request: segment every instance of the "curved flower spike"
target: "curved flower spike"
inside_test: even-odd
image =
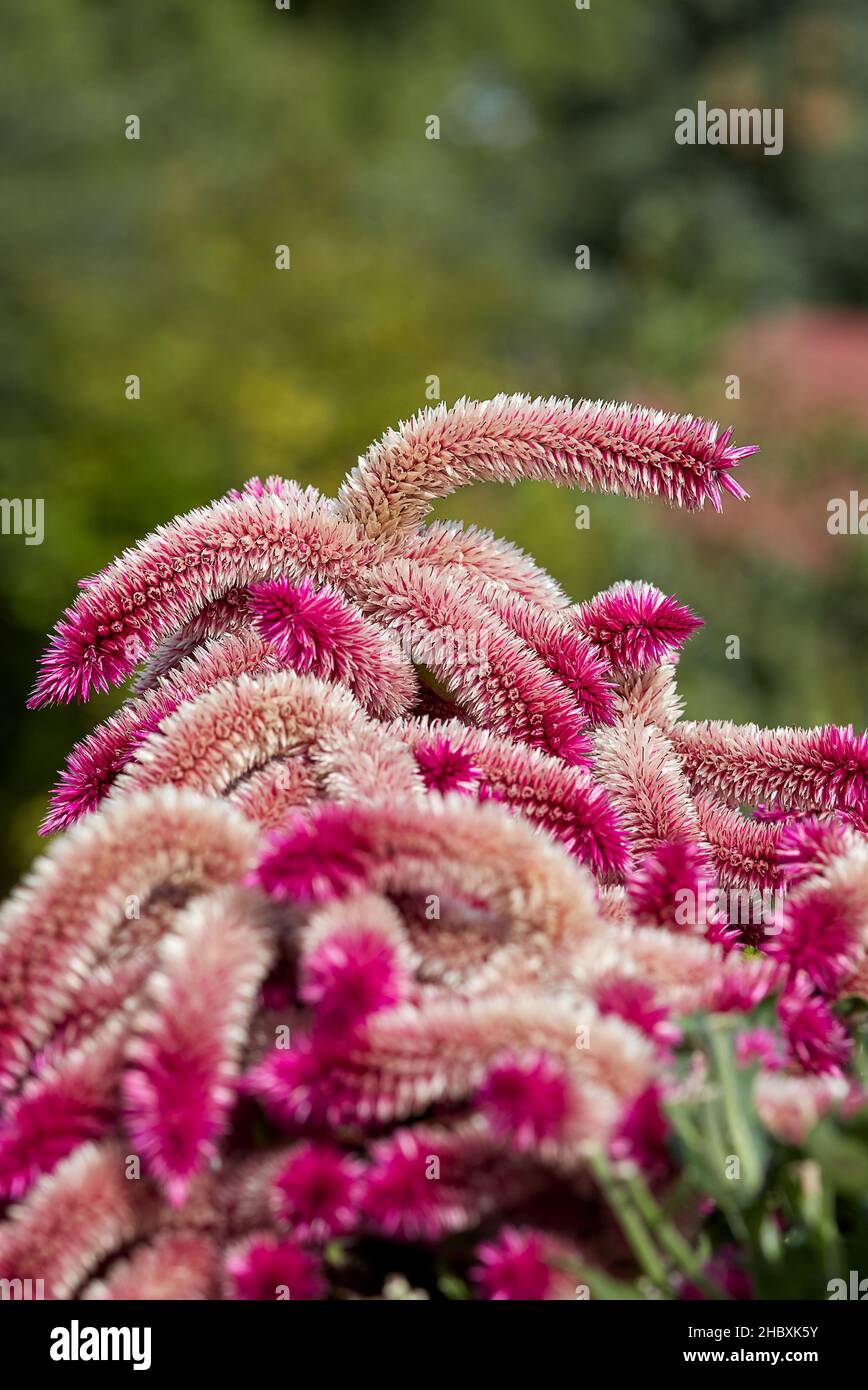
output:
[[[122,1089],[126,1126],[148,1170],[157,1178],[174,1207],[184,1203],[193,1180],[216,1154],[216,1142],[225,1127],[234,1095],[240,1056],[261,983],[271,963],[272,949],[257,922],[258,906],[253,894],[231,890],[198,898],[176,920],[173,928],[160,944],[155,972],[151,976],[127,1046]]]
[[[683,841],[661,843],[638,863],[628,877],[627,892],[636,922],[675,931],[695,930],[699,921],[703,920],[699,913],[700,905],[703,909],[710,878],[708,858],[704,849],[696,843]]]
[[[445,1235],[475,1227],[490,1212],[526,1199],[543,1185],[542,1171],[511,1156],[501,1141],[493,1138],[483,1125],[471,1122],[453,1127],[427,1125],[401,1130],[372,1146],[372,1162],[361,1193],[361,1208],[365,1225],[375,1233],[409,1241],[437,1241]]]
[[[572,607],[566,616],[568,621],[600,651],[616,671],[642,671],[651,665],[672,657],[703,624],[689,609],[645,581],[620,581],[585,603]]]
[[[0,1129],[0,1200],[21,1198],[42,1174],[51,1172],[57,1164],[81,1144],[102,1139],[115,1124],[117,1089],[125,1036],[129,1026],[128,1017],[116,1014],[82,1045],[57,1059],[43,1063],[18,1095],[7,1106]]]
[[[810,818],[779,826],[776,844],[778,866],[789,887],[794,888],[831,865],[838,856],[846,853],[855,840],[848,827],[835,820]]]
[[[411,663],[382,629],[368,622],[354,606],[331,588],[316,589],[308,578],[296,584],[284,577],[249,587],[249,609],[254,625],[276,655],[281,666],[346,686],[360,703],[375,718],[392,719],[409,710],[416,695],[417,684]]]
[[[561,679],[576,699],[587,721],[593,724],[610,724],[615,717],[616,703],[612,672],[609,663],[589,641],[563,621],[560,615],[539,607],[514,594],[499,592],[489,587],[486,598],[500,619],[540,657],[548,669]]]
[[[378,558],[379,552],[353,525],[336,517],[324,505],[319,511],[268,494],[214,503],[158,529],[89,582],[60,621],[43,659],[30,706],[85,699],[94,690],[105,690],[122,682],[156,646],[216,601],[246,585],[286,574],[298,580],[308,575],[322,583],[345,584]]]
[[[588,743],[581,733],[586,721],[569,688],[520,637],[516,636],[465,583],[439,571],[399,560],[372,573],[365,587],[362,609],[397,636],[414,660],[426,664],[477,721],[495,731],[544,749],[575,765],[587,760]]]
[[[675,665],[670,662],[653,663],[641,672],[631,670],[621,673],[616,680],[622,711],[658,728],[667,735],[683,715],[683,702],[675,683]]]
[[[400,915],[387,899],[373,894],[363,894],[330,906],[312,917],[302,936],[300,998],[314,1009],[316,1027],[334,1038],[347,1033],[372,1014],[397,1005],[409,996],[417,959],[411,948]]]
[[[509,540],[494,538],[493,533],[452,521],[437,521],[417,532],[402,536],[392,548],[403,557],[425,565],[446,569],[461,569],[474,578],[492,583],[505,592],[513,593],[530,602],[549,609],[564,609],[570,604],[556,580]]]
[[[722,886],[755,888],[759,890],[776,889],[783,883],[783,873],[779,859],[779,848],[783,827],[780,822],[757,821],[723,805],[713,796],[702,793],[693,797],[702,835],[709,847],[714,874]]]
[[[153,647],[148,658],[134,676],[131,686],[132,692],[137,695],[146,694],[172,673],[176,667],[196,655],[205,644],[224,635],[249,631],[248,590],[243,587],[229,590],[219,598],[207,603],[187,622]]]
[[[421,785],[410,753],[369,720],[346,688],[327,685],[315,678],[282,671],[220,682],[193,703],[183,705],[137,751],[136,759],[117,777],[110,799],[122,797],[133,790],[168,784],[178,784],[217,796],[236,791],[245,779],[274,761],[321,752],[326,763],[331,750],[345,771],[347,786],[355,785],[360,793],[370,792],[372,780],[382,794],[412,796]],[[377,739],[363,736],[377,730]]]
[[[131,700],[73,749],[51,799],[51,808],[39,830],[45,834],[61,829],[97,807],[110,790],[119,773],[127,766],[144,740],[181,705],[208,691],[215,683],[241,675],[276,669],[280,665],[266,643],[255,631],[243,629],[205,642],[200,649],[158,680],[151,690],[139,698]]]
[[[150,898],[169,882],[177,905],[188,894],[239,880],[250,865],[257,837],[255,828],[229,807],[217,801],[166,788],[158,792],[127,798],[69,831],[38,863],[0,912],[0,1096],[27,1070],[32,1053],[49,1039],[53,1026],[64,1018],[87,986],[89,974],[111,948],[113,936],[125,928],[137,938],[146,933]],[[131,904],[136,909],[132,917],[126,916]]]
[[[112,1143],[97,1145],[88,1142],[62,1161],[54,1172],[40,1180],[23,1203],[14,1208],[0,1230],[0,1279],[44,1279],[45,1297],[59,1301],[74,1298],[78,1288],[109,1255],[154,1229],[159,1217],[159,1205],[148,1183],[127,1180],[126,1156],[119,1145]]]
[[[725,802],[756,804],[776,801],[781,811],[813,812],[857,805],[868,795],[868,733],[854,734],[853,726],[824,726],[804,731],[790,728],[762,729],[753,724],[739,725],[724,721],[682,722],[671,733],[677,752],[695,791],[711,791]]]
[[[816,989],[832,997],[847,992],[863,992],[868,978],[868,841],[851,842],[845,853],[831,859],[816,876],[807,879],[792,890],[785,901],[782,929],[767,945],[767,952],[786,967],[792,977],[803,971]]]
[[[544,943],[547,955],[600,928],[591,879],[555,844],[535,834],[531,827],[492,804],[480,806],[461,797],[440,798],[432,793],[420,803],[365,805],[326,804],[295,816],[282,831],[272,833],[251,879],[280,901],[323,902],[342,898],[363,888],[390,893],[418,893],[468,902],[502,920],[499,940],[525,939],[529,950]]]
[[[523,478],[632,496],[662,496],[693,511],[708,501],[719,511],[723,491],[741,499],[747,495],[731,473],[756,447],[733,448],[730,429],[720,434],[716,425],[688,416],[679,416],[625,404],[499,395],[484,403],[460,400],[449,410],[444,404],[422,411],[374,444],[345,481],[338,496],[342,514],[357,521],[371,537],[413,530],[427,515],[432,501],[476,481],[514,482]]]
[[[197,1231],[169,1231],[154,1237],[136,1250],[129,1258],[116,1260],[104,1277],[89,1284],[81,1293],[81,1299],[89,1301],[171,1301],[204,1300],[214,1297],[217,1260],[217,1244],[212,1237]]]
[[[633,855],[638,856],[665,841],[684,840],[701,841],[698,817],[690,795],[690,789],[669,738],[657,728],[632,715],[625,715],[610,727],[599,730],[595,737],[595,771],[626,826]]]
[[[627,862],[627,842],[606,791],[583,769],[568,766],[559,760],[479,729],[468,728],[455,721],[432,724],[422,719],[402,722],[393,726],[411,745],[427,788],[437,792],[470,791],[482,797],[490,796],[545,830],[597,876],[607,880],[621,878]]]
[[[655,1065],[654,1047],[644,1035],[616,1016],[601,1017],[590,1002],[578,1006],[572,1001],[545,995],[509,996],[464,1001],[447,998],[417,1008],[406,1005],[371,1016],[360,1033],[336,1049],[324,1037],[290,1050],[274,1049],[249,1076],[249,1086],[279,1123],[378,1126],[422,1114],[433,1105],[466,1101],[505,1054],[545,1053],[565,1065],[573,1085],[599,1087],[624,1101],[650,1081]]]

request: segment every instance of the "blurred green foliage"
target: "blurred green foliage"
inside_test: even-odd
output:
[[[733,327],[795,304],[864,307],[868,296],[864,235],[868,208],[868,12],[864,4],[799,0],[596,0],[583,12],[569,0],[437,0],[295,1],[283,12],[269,0],[126,0],[27,0],[0,20],[0,134],[5,172],[0,193],[0,371],[3,495],[45,498],[46,538],[41,548],[0,537],[0,587],[5,625],[4,879],[30,860],[47,787],[69,748],[114,702],[25,716],[23,704],[44,635],[73,595],[75,583],[152,527],[255,474],[279,472],[331,491],[373,437],[424,404],[427,379],[437,375],[444,400],[509,391],[630,398],[725,418],[743,441],[754,430],[764,450],[743,472],[758,499],[769,478],[816,497],[808,523],[825,535],[824,450],[799,424],[770,431],[748,359],[720,363],[715,353]],[[746,537],[745,508],[731,508],[717,528],[617,499],[591,499],[592,529],[576,531],[571,497],[537,486],[459,494],[439,511],[489,525],[534,552],[580,598],[622,577],[647,577],[687,601],[709,621],[682,662],[688,713],[772,722],[866,721],[866,539],[839,538],[820,564],[806,571],[779,501]],[[703,98],[711,104],[784,107],[785,153],[770,159],[755,147],[685,148],[673,143],[674,110]],[[848,426],[834,448],[838,474],[865,483],[866,429]],[[742,399],[725,400],[723,372],[742,373]],[[274,270],[274,247],[291,246],[292,270]],[[141,376],[141,401],[125,400],[124,377]],[[591,247],[591,270],[575,269],[576,244]],[[141,140],[123,138],[129,113],[141,118]],[[740,636],[741,660],[726,660],[724,638]],[[425,140],[428,115],[440,116],[441,139]]]

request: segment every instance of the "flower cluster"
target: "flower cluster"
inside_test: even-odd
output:
[[[737,1062],[754,1070],[755,1105],[770,1133],[789,1138],[852,1091],[850,1034],[833,1007],[844,995],[868,991],[868,737],[843,728],[769,730],[683,720],[675,679],[681,647],[702,624],[686,607],[647,583],[622,583],[578,605],[516,547],[475,529],[424,520],[434,500],[469,482],[529,478],[700,507],[746,496],[733,472],[749,453],[707,422],[626,406],[505,397],[424,412],[372,446],[334,500],[280,478],[260,480],[158,530],[89,580],[60,621],[41,665],[31,705],[85,698],[137,675],[127,701],[69,755],[42,829],[62,832],[0,914],[0,1277],[44,1279],[48,1298],[386,1298],[400,1284],[408,1246],[437,1268],[448,1242],[451,1278],[483,1299],[571,1299],[591,1269],[617,1276],[630,1262],[604,1191],[611,1163],[636,1165],[653,1188],[671,1181],[668,1105],[702,1082],[701,1066],[683,1067],[686,1016],[747,1014],[767,1000],[770,1023],[740,1035]],[[780,892],[785,908],[773,931],[704,910],[721,889],[725,899]]]

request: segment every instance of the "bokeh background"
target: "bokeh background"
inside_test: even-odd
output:
[[[433,375],[445,400],[510,391],[626,399],[715,417],[763,449],[742,471],[753,500],[719,516],[678,516],[662,505],[583,497],[534,485],[466,490],[437,509],[505,533],[538,556],[579,599],[622,577],[645,577],[689,603],[708,623],[683,656],[681,683],[689,715],[773,723],[868,722],[868,537],[827,534],[828,499],[868,490],[868,6],[857,0],[594,0],[582,11],[570,0],[293,0],[287,12],[267,0],[26,0],[0,20],[2,183],[0,191],[0,493],[45,499],[45,544],[0,536],[4,747],[0,876],[7,885],[32,858],[47,789],[70,746],[118,701],[28,715],[23,707],[44,638],[78,583],[150,528],[256,474],[282,473],[331,491],[374,436],[423,405]],[[677,147],[673,113],[697,103],[784,108],[784,152],[775,159],[756,147]],[[575,530],[574,505],[590,502],[591,529]],[[274,269],[276,244],[291,246],[291,271]],[[125,399],[124,378],[141,376],[141,400]],[[127,115],[141,118],[141,140],[124,139]],[[590,246],[590,270],[575,269],[576,245]],[[440,140],[425,139],[427,116],[440,117]],[[740,660],[726,659],[727,636],[740,637]],[[740,399],[726,399],[726,378],[740,377]]]

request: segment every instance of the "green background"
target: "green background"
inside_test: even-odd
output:
[[[868,722],[868,537],[827,535],[827,500],[868,486],[868,5],[833,0],[592,0],[588,11],[567,0],[295,0],[285,13],[268,0],[26,1],[0,21],[2,181],[0,188],[0,488],[3,496],[45,498],[45,544],[0,536],[4,674],[3,881],[11,881],[32,856],[47,789],[70,746],[117,702],[27,714],[23,706],[44,639],[80,579],[151,528],[255,474],[283,473],[331,492],[373,437],[426,403],[426,380],[437,375],[443,400],[508,391],[626,399],[719,418],[763,451],[740,471],[753,500],[716,517],[677,516],[662,505],[578,496],[535,485],[463,491],[437,511],[490,526],[528,548],[580,599],[622,577],[646,577],[690,604],[708,623],[683,656],[681,684],[689,714],[771,723]],[[783,107],[784,152],[775,159],[756,147],[677,147],[674,111],[703,99],[711,105]],[[575,530],[574,504],[590,502],[591,530]],[[274,246],[291,246],[292,270],[274,269]],[[125,400],[124,378],[141,376],[141,401]],[[140,116],[141,140],[124,139],[127,115]],[[576,245],[590,246],[590,270],[575,269]],[[727,636],[740,637],[741,660],[726,660]],[[425,139],[427,116],[440,117],[441,139]],[[725,398],[729,374],[740,376],[740,400]]]

